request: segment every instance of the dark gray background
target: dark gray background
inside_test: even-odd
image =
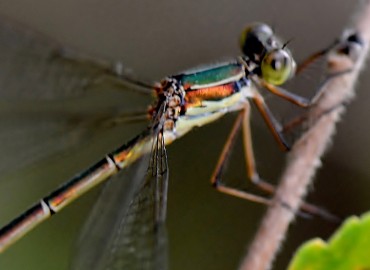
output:
[[[349,22],[356,1],[278,1],[228,0],[212,1],[208,0],[192,1],[162,0],[158,1],[108,0],[104,1],[90,0],[40,1],[0,0],[0,13],[12,18],[85,53],[112,60],[120,60],[142,77],[157,80],[163,77],[197,65],[216,62],[239,54],[237,39],[241,30],[250,21],[263,21],[272,25],[282,37],[293,40],[289,45],[298,60],[327,45],[340,35],[342,29]],[[170,269],[235,269],[240,259],[257,228],[266,207],[219,194],[210,188],[209,178],[232,120],[231,116],[218,122],[193,132],[169,148],[171,177],[170,181],[168,223],[170,244]],[[367,210],[370,202],[368,196],[370,173],[368,164],[370,160],[369,151],[370,147],[369,130],[366,115],[370,99],[367,79],[369,73],[365,71],[358,85],[358,96],[350,106],[330,149],[324,160],[309,200],[321,205],[342,216],[361,213]],[[96,190],[38,228],[1,256],[0,265],[1,269],[67,269],[73,243],[80,227],[97,192]],[[18,184],[2,183],[0,196],[9,196],[17,202],[1,206],[0,221],[4,223],[79,170],[75,169],[53,176],[53,167],[43,172],[32,188],[20,188]],[[257,118],[253,122],[255,147],[260,174],[269,179],[276,180],[284,163],[284,158],[261,120]],[[290,257],[299,244],[306,239],[318,236],[327,238],[335,228],[334,224],[316,218],[312,220],[299,219],[293,226],[274,269],[285,269]],[[234,172],[230,177],[245,178],[245,170],[241,152],[236,151],[230,169]],[[302,89],[291,89],[303,94]]]

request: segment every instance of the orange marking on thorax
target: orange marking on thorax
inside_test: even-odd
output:
[[[185,99],[188,107],[189,106],[195,106],[200,105],[202,101],[209,100],[217,100],[225,98],[232,95],[235,91],[235,89],[232,84],[223,84],[225,85],[220,85],[212,87],[198,89],[196,90],[190,90],[186,91],[186,94]]]
[[[188,91],[187,90],[185,99],[190,101],[195,99],[206,100],[215,100],[224,98],[229,96],[233,94],[234,93],[234,89],[232,85],[228,84],[224,85],[222,85],[194,90]]]

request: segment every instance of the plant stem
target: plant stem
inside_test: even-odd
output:
[[[354,86],[366,59],[368,51],[368,46],[370,39],[370,0],[361,1],[361,5],[353,20],[352,27],[363,40],[364,44],[356,58],[338,54],[332,54],[328,56],[328,73],[332,75],[336,72],[351,69],[349,73],[333,78],[326,84],[324,93],[315,105],[308,111],[308,122],[315,122],[308,131],[296,142],[288,156],[287,164],[280,179],[280,183],[274,196],[272,205],[270,206],[240,267],[241,270],[263,270],[270,269],[273,261],[286,236],[289,225],[295,219],[295,214],[299,208],[316,171],[321,164],[321,158],[330,143],[335,131],[336,124],[345,110],[345,105],[354,95]]]

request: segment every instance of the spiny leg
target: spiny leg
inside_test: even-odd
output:
[[[280,123],[276,120],[266,104],[263,97],[256,91],[252,99],[257,108],[261,114],[267,125],[280,147],[283,151],[287,151],[291,148],[285,140],[281,131],[282,131],[282,127]],[[249,124],[249,119],[248,119],[244,121],[248,121],[248,126]]]
[[[257,82],[257,85],[259,85],[269,91],[273,94],[286,100],[300,107],[304,108],[308,107],[312,104],[314,100],[316,101],[322,93],[322,91],[317,92],[312,99],[308,99],[290,92],[280,87],[271,84],[261,80]]]
[[[249,115],[246,114],[243,124],[243,132],[244,144],[247,166],[249,170],[253,169],[255,171],[249,171],[248,173],[253,184],[265,191],[271,194],[275,193],[275,187],[271,184],[265,181],[259,177],[254,164],[255,164],[253,150],[252,145],[250,125]],[[285,150],[289,150],[289,146],[285,141],[282,132],[282,128],[279,122],[275,119],[264,101],[263,97],[262,97],[257,91],[252,99],[258,108],[271,132],[272,132],[279,145]],[[339,219],[327,211],[321,208],[311,204],[307,203],[302,203],[301,209],[308,213],[323,217],[329,220],[336,221]]]
[[[245,106],[240,112],[235,121],[231,131],[227,139],[212,176],[211,181],[212,185],[219,191],[230,195],[256,202],[265,204],[269,204],[270,200],[263,197],[240,190],[236,188],[229,187],[222,183],[222,174],[236,140],[236,136],[242,125],[243,129],[243,138],[244,150],[246,157],[246,162],[247,174],[252,183],[262,190],[270,194],[274,194],[275,187],[267,182],[262,180],[257,173],[252,145],[250,126],[250,106],[247,102]]]
[[[267,192],[273,194],[275,189],[273,185],[261,179],[258,174],[256,168],[254,155],[250,124],[250,114],[249,110],[244,110],[243,121],[243,142],[247,172],[247,174],[252,183],[262,190]],[[286,143],[282,140],[280,141],[282,138],[279,133],[276,129],[276,122],[274,118],[270,119],[270,123],[266,121],[271,130],[273,130],[280,136],[277,136],[278,140],[281,145],[286,146]],[[264,111],[265,113],[268,112],[264,117],[270,117],[270,111]],[[267,110],[267,107],[263,108]],[[261,106],[260,104],[256,106]],[[260,110],[262,113],[261,109]]]
[[[355,48],[359,45],[361,46],[363,45],[363,41],[360,36],[356,33],[352,33],[352,34],[348,36],[345,40],[341,39],[336,40],[330,45],[328,47],[314,53],[301,62],[297,67],[295,73],[298,74],[302,72],[305,69],[311,64],[319,58],[329,53],[336,48],[338,52],[343,54],[350,55],[352,51],[353,53],[357,52]]]
[[[211,178],[212,186],[221,192],[226,194],[259,203],[270,204],[270,200],[266,198],[240,190],[236,188],[230,187],[222,183],[222,175],[232,149],[235,144],[236,136],[242,125],[243,125],[243,133],[249,134],[244,137],[244,149],[246,156],[247,177],[258,187],[270,194],[274,193],[274,186],[260,179],[257,173],[255,163],[252,145],[249,122],[250,110],[250,105],[247,103],[243,109],[239,113],[236,119],[229,135],[224,146],[218,161]]]
[[[243,139],[246,162],[247,174],[252,183],[262,190],[272,195],[275,191],[275,187],[271,184],[261,179],[258,174],[256,168],[252,144],[250,124],[250,107],[248,103],[240,112],[235,121],[231,131],[227,139],[211,178],[212,186],[222,193],[259,203],[265,204],[267,205],[271,203],[269,199],[234,188],[228,186],[222,183],[222,174],[236,140],[236,136],[242,124],[243,126]],[[337,217],[334,216],[321,208],[311,204],[303,203],[301,209],[307,213],[323,217],[329,220],[338,221]],[[283,201],[282,204],[289,208]]]
[[[335,43],[334,43],[328,47],[315,53],[314,53],[308,57],[304,60],[297,66],[295,74],[299,74],[310,65],[318,59],[328,53],[337,43],[336,41]]]
[[[292,130],[296,127],[303,124],[308,118],[307,116],[307,112],[304,113],[290,120],[288,123],[284,124],[282,132],[286,133]],[[324,79],[320,84],[318,87],[317,93],[320,92],[324,92],[324,90],[327,84],[328,83],[333,79],[346,74],[352,71],[352,69],[342,71],[331,74]],[[319,119],[323,116],[342,106],[346,105],[348,101],[346,99],[345,101],[325,110],[323,110],[321,114],[317,116],[317,119]],[[316,99],[311,101],[313,105],[317,100],[319,96],[318,95]]]
[[[211,178],[211,183],[214,188],[219,191],[226,194],[244,199],[255,202],[265,204],[269,204],[270,200],[258,195],[253,194],[234,188],[227,186],[222,183],[221,177],[226,164],[228,160],[232,149],[235,143],[238,131],[239,131],[246,114],[250,115],[249,114],[249,103],[244,109],[240,111],[234,123],[230,133],[227,139],[217,163]],[[248,173],[250,168],[254,169],[255,166],[253,158],[253,162],[248,166]]]

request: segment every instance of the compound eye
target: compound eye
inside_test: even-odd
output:
[[[261,68],[262,78],[267,82],[276,85],[280,85],[286,82],[290,78],[294,75],[296,66],[295,62],[289,52],[285,50],[281,49],[276,49],[267,53],[263,59],[261,64]]]
[[[267,25],[262,23],[252,23],[244,29],[241,35],[240,40],[240,47],[244,55],[248,57],[252,61],[258,62],[262,59],[260,59],[265,52],[267,47],[269,43],[273,42],[273,32],[271,28]]]

